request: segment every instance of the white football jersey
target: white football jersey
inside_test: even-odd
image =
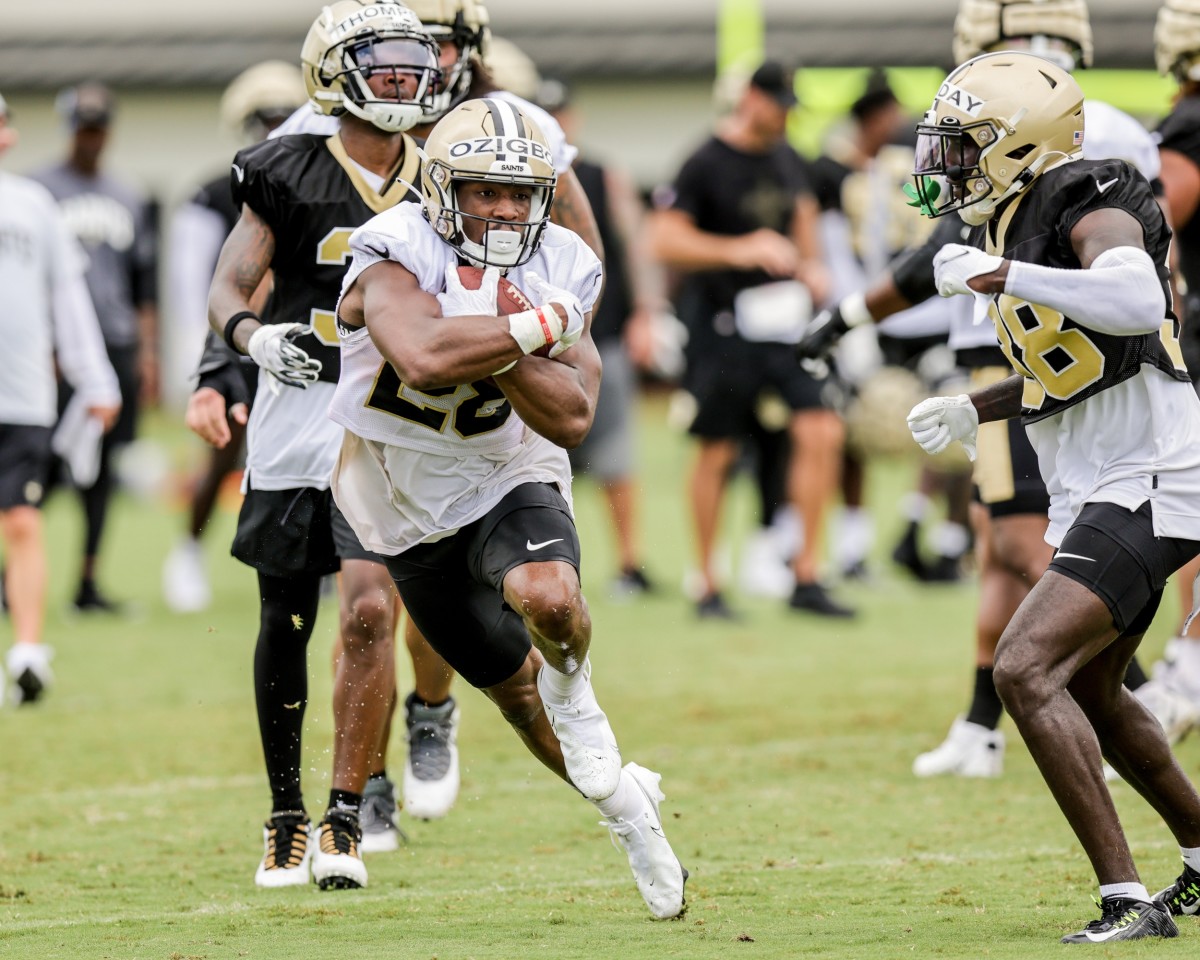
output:
[[[1084,101],[1084,141],[1082,157],[1089,160],[1121,159],[1133,165],[1151,183],[1160,176],[1161,169],[1158,149],[1151,133],[1134,118],[1105,102],[1088,99]],[[950,346],[955,349],[966,349],[998,345],[994,324],[986,316],[986,304],[973,309],[970,298],[951,298],[963,301],[954,316],[951,327]],[[970,229],[964,225],[963,236],[967,236]]]
[[[376,348],[365,327],[342,336],[341,374],[328,415],[348,432],[331,483],[335,499],[366,548],[391,556],[419,543],[439,539],[486,514],[508,491],[525,482],[553,482],[569,500],[570,470],[565,451],[526,427],[496,387],[483,383],[465,384],[424,394],[402,384]],[[412,272],[422,290],[435,295],[443,290],[446,268],[457,263],[455,250],[439,238],[416,205],[404,203],[368,221],[350,237],[352,261],[343,285],[343,293],[367,267],[389,258]],[[527,264],[509,270],[508,279],[539,303],[526,278],[532,272],[577,296],[589,312],[599,295],[602,273],[598,259],[574,233],[550,224],[537,252]]]
[[[248,489],[267,491],[307,488],[327,489],[341,440],[341,429],[328,419],[327,413],[335,384],[323,381],[311,383],[306,390],[283,385],[260,369],[255,397],[247,427],[246,468],[243,478],[243,493]]]

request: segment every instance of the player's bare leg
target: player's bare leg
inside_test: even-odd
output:
[[[734,441],[721,439],[701,439],[691,477],[689,489],[696,542],[696,556],[703,585],[704,595],[701,599],[701,613],[705,600],[719,596],[720,586],[714,569],[714,556],[720,523],[721,508],[728,476],[737,457],[738,447]]]
[[[15,643],[8,653],[7,664],[14,695],[24,704],[36,700],[52,680],[48,652],[42,643],[48,573],[40,510],[32,506],[17,506],[0,512],[0,539],[3,543],[6,561],[4,591],[9,609]]]
[[[587,652],[590,645],[591,623],[574,566],[561,560],[519,565],[504,577],[504,593],[507,604],[522,617],[536,644],[517,673],[507,681],[483,691],[496,703],[527,746],[545,764],[595,804],[616,842],[625,850],[638,888],[653,915],[661,919],[676,917],[684,911],[684,887],[687,875],[666,840],[658,806],[664,796],[659,787],[660,775],[633,763],[620,767],[620,753],[607,720],[591,688]]]
[[[1103,780],[1099,739],[1086,714],[1068,688],[1084,666],[1117,638],[1110,611],[1103,601],[1080,583],[1049,570],[1032,590],[1000,640],[995,665],[995,685],[1051,791],[1088,856],[1101,885],[1138,882],[1138,876],[1110,794]],[[1106,676],[1099,690],[1090,691],[1096,703],[1114,682]],[[1162,730],[1147,732],[1156,749]],[[1095,675],[1086,675],[1074,689],[1090,680],[1095,685]],[[1112,665],[1116,657],[1101,662]],[[1121,705],[1123,696],[1112,701]]]

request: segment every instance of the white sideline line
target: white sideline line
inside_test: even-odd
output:
[[[273,896],[259,904],[240,902],[226,904],[209,903],[178,911],[82,918],[17,921],[3,924],[0,929],[4,934],[122,923],[177,921],[206,916],[229,916],[249,913],[262,909],[276,911],[293,907],[303,911],[318,908],[340,909],[366,903],[400,902],[417,899],[462,899],[486,894],[541,893],[551,896],[564,890],[560,882],[544,883],[489,884],[474,887],[436,890],[408,888],[399,891],[375,892],[359,891],[344,897],[307,887],[320,897],[287,902]],[[706,868],[693,874],[697,881],[754,873],[804,869],[816,871],[897,868],[924,863],[951,864],[970,864],[976,862],[1028,862],[1031,858],[1059,860],[1079,854],[1073,846],[993,850],[960,855],[944,853],[919,853],[910,856],[813,862],[806,863],[783,861],[772,866]],[[591,889],[624,886],[625,871],[618,870],[622,879],[592,879],[571,881],[570,889]],[[1136,844],[1138,852],[1177,848],[1173,841],[1153,841]]]

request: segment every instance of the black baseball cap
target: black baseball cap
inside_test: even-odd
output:
[[[97,83],[86,83],[62,91],[55,102],[59,112],[73,129],[107,127],[115,110],[115,102],[112,94],[107,87]]]
[[[798,104],[798,98],[795,92],[795,79],[793,70],[776,61],[767,60],[756,69],[750,78],[749,85],[768,95],[782,107],[789,109]]]

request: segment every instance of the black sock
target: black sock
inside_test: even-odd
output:
[[[331,789],[328,807],[329,811],[335,811],[358,818],[362,800],[361,795],[350,791]]]
[[[1148,678],[1135,655],[1129,664],[1123,682],[1125,687],[1131,691],[1135,691],[1148,682]]]
[[[387,775],[386,768],[382,768],[377,772],[373,772],[369,774],[368,781],[387,781]]]
[[[994,669],[990,667],[977,667],[975,671],[974,690],[966,721],[993,730],[998,726],[1003,710],[1003,706],[994,684]]]
[[[254,681],[260,736],[275,810],[300,810],[304,808],[301,787],[301,736],[307,699],[307,674],[306,647],[312,631],[318,603],[317,577],[279,578],[259,573],[259,584],[261,603],[259,636],[254,654]]]

